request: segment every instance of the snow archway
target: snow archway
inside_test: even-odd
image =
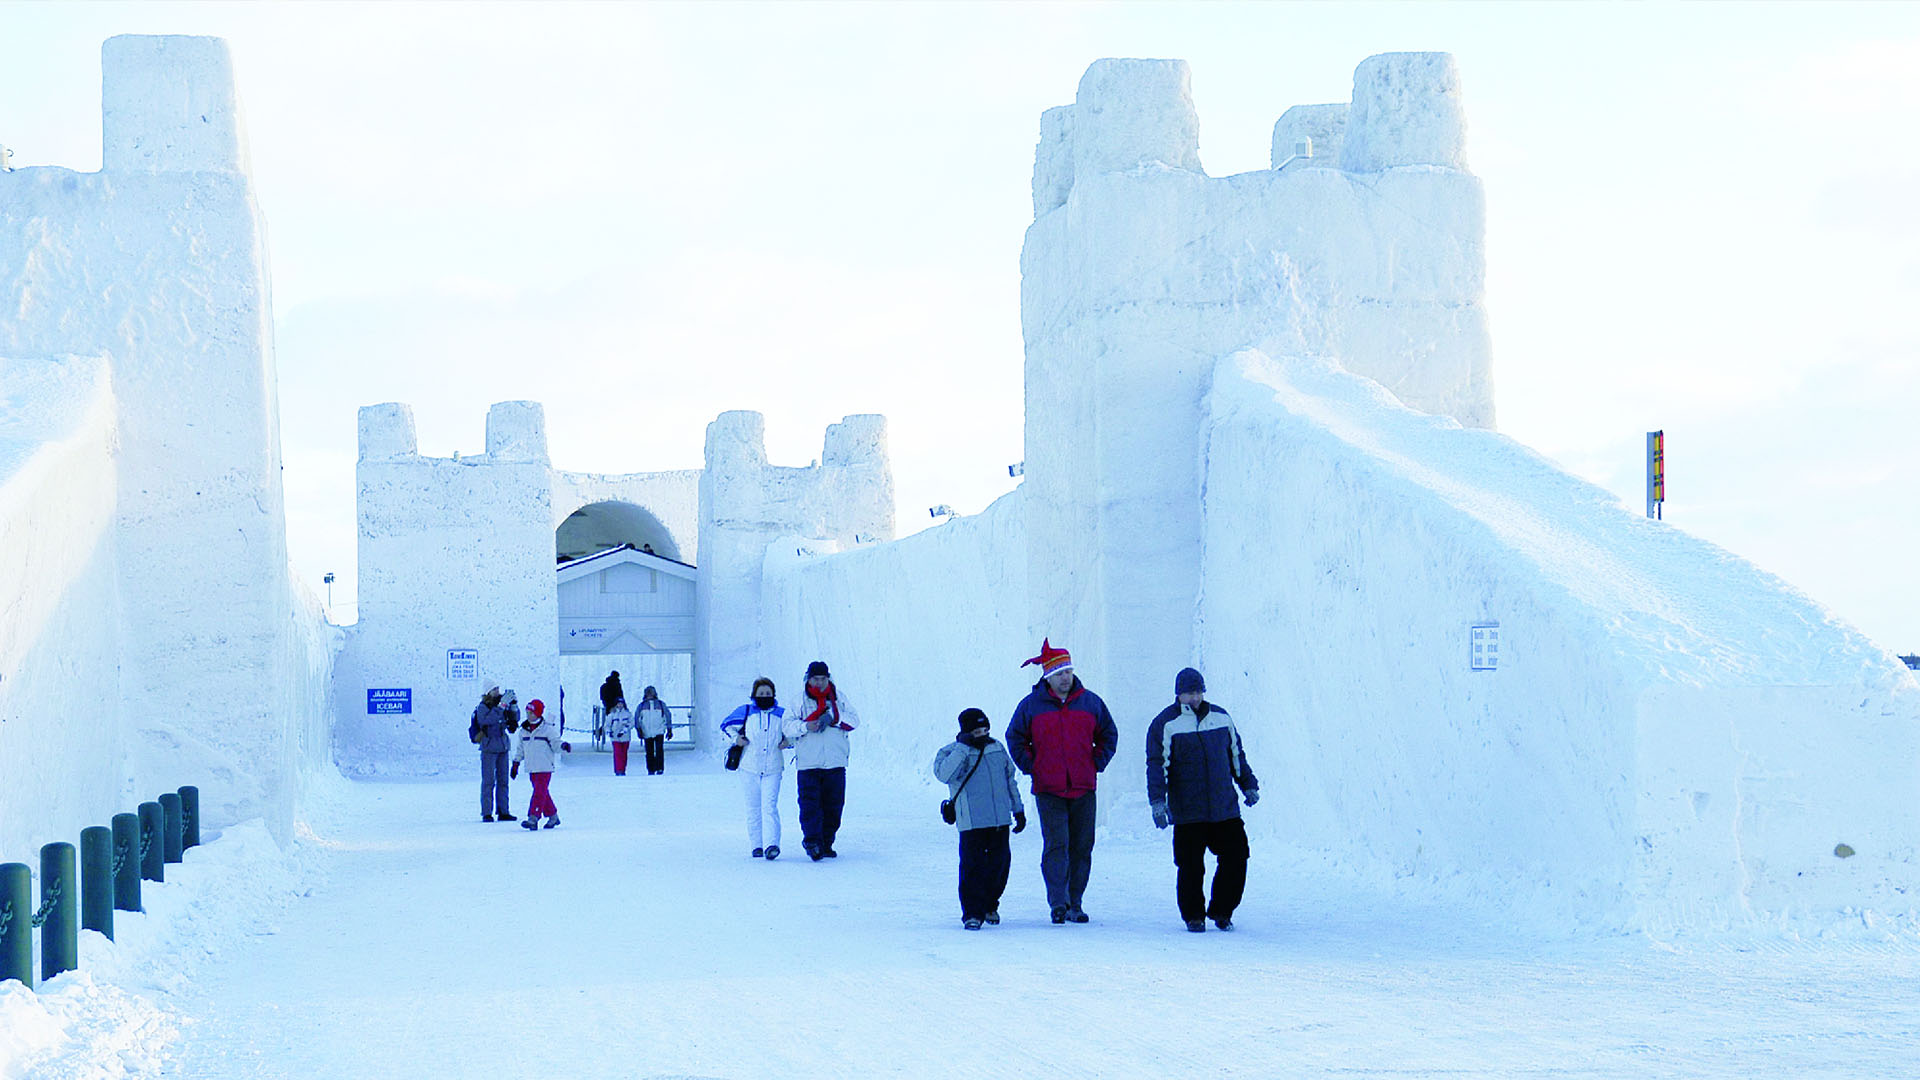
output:
[[[556,559],[562,563],[628,545],[637,550],[659,555],[675,561],[681,561],[681,551],[671,532],[656,514],[642,506],[627,501],[607,500],[581,506],[564,519],[556,530]]]

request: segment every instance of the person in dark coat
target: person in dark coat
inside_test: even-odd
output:
[[[1022,832],[1028,823],[1011,759],[1002,744],[992,739],[989,717],[979,708],[968,708],[958,716],[959,731],[955,741],[940,749],[933,763],[934,777],[948,784],[959,838],[959,894],[964,928],[977,931],[985,924],[1000,924],[999,906],[1010,872],[1009,822],[1013,833]]]
[[[1043,640],[1042,652],[1021,666],[1040,665],[1044,674],[1014,712],[1007,730],[1007,747],[1019,770],[1030,775],[1043,838],[1042,868],[1053,924],[1089,922],[1081,903],[1089,878],[1096,820],[1096,775],[1108,765],[1117,750],[1118,730],[1105,702],[1083,686],[1074,672],[1070,653]]]
[[[624,691],[621,683],[619,671],[615,670],[611,672],[609,676],[603,683],[599,690],[599,695],[602,702],[602,716],[611,713],[617,703],[625,700]]]
[[[512,747],[509,735],[518,728],[519,720],[517,705],[507,702],[498,686],[492,686],[483,695],[470,720],[469,737],[481,752],[481,798],[482,820],[486,822],[517,820],[509,811],[508,754]]]
[[[1250,849],[1239,806],[1242,797],[1249,808],[1259,800],[1258,782],[1247,761],[1239,733],[1227,711],[1206,701],[1204,679],[1196,669],[1184,668],[1175,678],[1176,700],[1151,721],[1146,738],[1147,791],[1155,825],[1163,829],[1172,824],[1177,906],[1189,932],[1204,932],[1209,917],[1220,930],[1233,930],[1232,916],[1243,895]],[[1203,890],[1204,857],[1211,850],[1217,861],[1210,902]]]

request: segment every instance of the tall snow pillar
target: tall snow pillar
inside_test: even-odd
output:
[[[244,126],[235,87],[231,55],[225,41],[210,37],[123,35],[108,39],[103,45],[103,170],[109,172],[247,172],[248,168]]]
[[[1399,166],[1430,165],[1465,170],[1465,122],[1458,70],[1450,53],[1385,53],[1365,59],[1355,70],[1353,92],[1341,160],[1342,167],[1353,172],[1377,172]]]
[[[824,532],[842,546],[891,540],[894,534],[894,490],[888,453],[886,417],[878,414],[850,415],[827,428],[822,461],[823,482],[831,485],[832,491],[821,506],[827,516]]]
[[[722,412],[706,429],[704,468],[700,477],[699,572],[696,581],[695,740],[701,747],[714,746],[719,722],[737,699],[743,702],[761,658],[760,589],[765,548],[775,530],[765,507],[765,475],[767,468],[764,416],[751,410]]]
[[[1172,674],[1191,660],[1193,614],[1199,590],[1200,482],[1196,441],[1211,362],[1181,283],[1163,269],[1177,265],[1205,196],[1187,64],[1175,60],[1100,60],[1086,71],[1072,109],[1047,112],[1035,164],[1035,220],[1023,254],[1023,327],[1027,345],[1025,489],[1031,647],[1044,636],[1074,652],[1078,672],[1114,706],[1124,745],[1134,745],[1170,688]],[[1115,771],[1104,784],[1124,790],[1141,786],[1136,771]]]

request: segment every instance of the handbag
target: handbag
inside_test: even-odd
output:
[[[740,765],[744,747],[736,743],[728,747],[725,758],[725,768],[730,771],[736,771]]]
[[[945,823],[951,825],[957,823],[957,811],[952,798],[942,800],[940,808],[941,817]],[[984,746],[979,752],[973,765],[954,793],[956,794],[963,789],[977,770],[984,758]]]

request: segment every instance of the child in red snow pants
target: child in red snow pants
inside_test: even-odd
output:
[[[615,741],[612,743],[613,751],[614,773],[618,776],[624,776],[626,772],[629,747],[629,742],[623,741]]]
[[[549,787],[552,772],[531,772],[530,776],[533,787],[533,792],[527,812],[527,818],[532,819],[540,817],[557,818],[557,809],[549,793]]]

